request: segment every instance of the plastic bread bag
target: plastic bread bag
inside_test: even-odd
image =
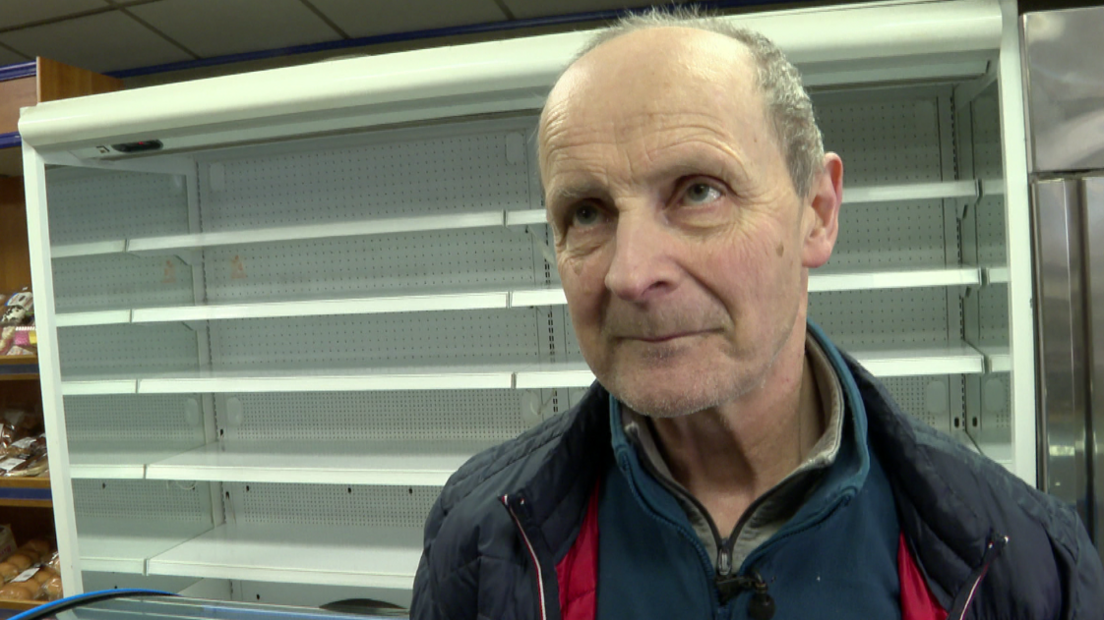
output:
[[[32,477],[39,476],[48,471],[49,466],[48,457],[45,453],[36,457],[26,460],[7,471],[6,475],[13,477]],[[0,463],[0,469],[2,469],[2,463]]]

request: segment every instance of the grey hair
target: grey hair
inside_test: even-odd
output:
[[[757,64],[757,85],[773,127],[775,137],[783,154],[796,194],[803,199],[807,196],[821,170],[824,155],[823,138],[816,121],[812,102],[802,83],[800,73],[772,41],[760,33],[733,25],[716,17],[703,16],[694,8],[681,7],[673,10],[654,8],[645,13],[625,15],[616,23],[594,36],[575,57],[571,63],[606,42],[633,32],[657,28],[673,27],[695,29],[727,36],[742,43]]]

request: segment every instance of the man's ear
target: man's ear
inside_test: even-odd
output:
[[[818,175],[807,197],[808,205],[803,211],[802,227],[805,232],[803,242],[802,262],[804,267],[809,268],[819,267],[826,263],[830,257],[838,235],[838,217],[843,194],[843,161],[836,153],[827,153],[824,157],[821,171]]]

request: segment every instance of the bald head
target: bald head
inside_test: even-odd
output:
[[[644,14],[627,16],[617,24],[597,34],[581,51],[554,88],[549,104],[556,103],[561,96],[568,96],[578,86],[580,75],[587,75],[599,64],[621,71],[621,75],[639,75],[639,70],[651,68],[650,62],[672,60],[681,65],[684,74],[716,74],[719,68],[729,64],[740,73],[749,72],[774,138],[782,151],[796,194],[805,197],[819,172],[824,153],[821,135],[816,123],[811,102],[801,83],[800,75],[773,42],[756,32],[737,27],[720,18],[703,18],[691,10],[678,9],[673,12],[654,10]],[[605,97],[615,97],[617,92],[607,87]],[[671,59],[664,55],[671,53],[678,54]]]

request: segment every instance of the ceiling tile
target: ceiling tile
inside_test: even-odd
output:
[[[0,30],[34,22],[58,19],[93,10],[109,8],[109,5],[103,0],[2,0],[2,6],[0,12]]]
[[[0,34],[0,42],[22,53],[32,56],[39,55],[89,70],[102,72],[153,65],[192,59],[189,55],[121,12],[113,11],[105,13],[62,21]]]
[[[308,0],[318,9],[349,35],[355,38],[384,34],[422,30],[480,23],[504,21],[507,17],[493,0],[453,0],[445,2],[438,0],[404,0],[393,2],[365,2],[361,0]]]
[[[611,10],[642,7],[657,4],[656,0],[531,0],[504,0],[504,4],[509,8],[516,18],[523,19]]]
[[[4,48],[0,48],[0,67],[12,64],[25,62],[32,59],[29,57],[18,55]]]
[[[166,35],[202,57],[207,57],[278,48],[340,39],[340,35],[298,0],[164,0],[155,3],[131,7],[129,11]]]

